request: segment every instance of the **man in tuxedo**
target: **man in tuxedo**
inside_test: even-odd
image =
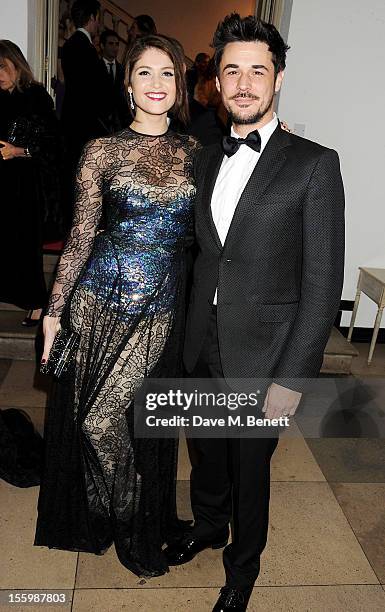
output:
[[[117,60],[119,49],[119,37],[113,30],[104,30],[100,37],[100,46],[102,54],[101,62],[106,74],[108,88],[106,93],[108,121],[108,126],[111,133],[118,131],[129,125],[130,121],[130,114],[128,108],[127,98],[125,94],[124,81],[124,68]]]
[[[339,307],[343,278],[344,242],[344,196],[337,152],[283,130],[273,110],[274,98],[282,84],[288,48],[274,27],[251,16],[244,18],[232,13],[218,26],[213,42],[217,72],[217,85],[232,122],[231,136],[224,136],[222,144],[203,148],[196,159],[195,174],[197,185],[196,212],[196,235],[198,250],[187,323],[184,358],[187,370],[195,377],[210,377],[231,387],[233,379],[273,379],[264,395],[258,416],[273,418],[294,415],[307,379],[318,375],[323,359],[323,352]],[[170,546],[166,551],[169,563],[173,566],[187,562],[206,547],[219,548],[226,545],[232,520],[232,543],[226,546],[223,555],[226,583],[212,612],[245,611],[260,568],[260,556],[266,544],[268,526],[270,461],[277,444],[277,434],[273,431],[262,438],[194,439],[195,458],[191,476],[191,501],[195,521],[191,535],[177,546]]]
[[[92,37],[98,31],[98,15],[100,4],[98,0],[75,0],[71,10],[71,17],[77,29],[64,45],[62,52],[62,66],[65,82],[65,91],[61,117],[67,148],[67,163],[70,172],[73,171],[79,159],[82,148],[88,140],[108,134],[106,123],[106,105],[105,96],[107,76],[105,71],[100,62],[97,51],[92,42]]]

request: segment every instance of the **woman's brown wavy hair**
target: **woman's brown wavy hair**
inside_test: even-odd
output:
[[[172,39],[159,35],[149,35],[136,39],[128,53],[125,74],[125,81],[126,91],[130,83],[130,75],[134,66],[146,49],[153,48],[157,49],[168,55],[174,65],[176,89],[176,99],[171,111],[176,119],[186,125],[189,120],[189,112],[186,83],[185,74],[185,63],[183,51],[181,45],[174,43]]]
[[[36,82],[31,69],[20,48],[14,43],[11,40],[0,40],[0,60],[9,60],[14,66],[18,75],[15,85],[18,90],[21,91],[28,87]]]

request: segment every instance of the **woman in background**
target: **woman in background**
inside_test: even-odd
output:
[[[36,82],[25,58],[18,46],[7,40],[0,40],[0,169],[1,201],[0,259],[3,263],[0,287],[0,302],[10,303],[29,311],[22,324],[30,326],[38,325],[47,297],[43,269],[43,235],[48,220],[59,219],[60,207],[59,151],[58,124],[54,111],[53,101],[42,85]],[[57,239],[61,229],[52,225],[46,238]]]

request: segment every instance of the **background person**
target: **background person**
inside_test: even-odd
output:
[[[194,89],[194,99],[206,108],[213,110],[222,126],[222,130],[226,131],[228,120],[228,114],[223,104],[221,96],[216,86],[216,70],[214,61],[211,58],[205,69],[199,73],[197,82]]]
[[[29,326],[37,325],[47,298],[43,267],[43,239],[56,240],[62,236],[61,217],[61,145],[58,122],[54,112],[53,101],[42,85],[37,83],[25,58],[18,46],[7,40],[0,40],[0,178],[2,203],[0,231],[0,259],[3,263],[0,290],[0,301],[10,303],[29,311],[22,324]]]
[[[188,93],[191,98],[195,97],[194,96],[195,87],[201,75],[204,74],[209,63],[210,59],[209,54],[201,52],[196,55],[193,66],[187,70],[186,75],[186,80]]]
[[[194,89],[194,98],[204,106],[211,108],[217,108],[221,103],[221,96],[217,89],[215,80],[216,76],[215,64],[211,59],[202,71],[199,73],[197,82]]]
[[[157,29],[154,21],[152,17],[145,14],[136,16],[128,32],[129,36],[129,42],[132,43],[138,38],[144,36],[157,34]]]
[[[61,57],[61,63],[65,81],[65,89],[61,117],[62,126],[66,141],[66,178],[68,207],[66,224],[70,225],[72,214],[72,189],[75,170],[83,147],[90,139],[108,134],[106,93],[108,88],[106,71],[102,65],[96,49],[91,38],[98,32],[98,15],[100,4],[98,0],[75,0],[71,10],[71,17],[77,29],[63,46]]]
[[[133,22],[128,32],[128,36],[127,49],[123,61],[123,65],[126,66],[127,60],[128,55],[131,47],[138,38],[148,35],[153,35],[157,34],[157,29],[154,21],[152,17],[148,15],[143,14],[135,17]]]
[[[106,72],[108,88],[106,94],[107,116],[108,126],[111,133],[118,131],[125,127],[127,127],[130,121],[130,115],[128,109],[127,98],[124,86],[124,68],[117,60],[119,49],[119,38],[115,32],[111,30],[104,30],[100,36],[100,45],[102,57],[101,61],[103,67]]]
[[[193,136],[204,146],[222,141],[221,140],[225,130],[223,125],[213,109],[208,109],[198,102],[189,94],[187,89],[189,110],[189,117],[187,123],[184,124],[178,120],[170,112],[170,120],[171,118],[170,128],[180,133],[186,133]],[[173,38],[167,37],[172,43],[177,46],[183,57],[185,57],[184,49],[181,43],[177,40]]]
[[[58,30],[58,48],[57,69],[57,73],[51,80],[51,86],[55,93],[55,106],[56,114],[60,120],[61,115],[62,107],[64,96],[65,87],[64,78],[61,61],[63,47],[65,43],[65,27],[63,23],[59,23]]]

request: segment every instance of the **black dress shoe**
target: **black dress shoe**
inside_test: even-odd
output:
[[[245,612],[247,609],[247,605],[252,591],[252,587],[242,590],[235,588],[226,586],[221,588],[219,597],[212,611],[213,612]]]
[[[200,552],[207,548],[218,549],[225,547],[227,545],[229,534],[228,529],[219,536],[219,537],[212,541],[203,541],[190,536],[178,544],[167,547],[164,551],[168,564],[171,566],[181,565],[190,561]]]

